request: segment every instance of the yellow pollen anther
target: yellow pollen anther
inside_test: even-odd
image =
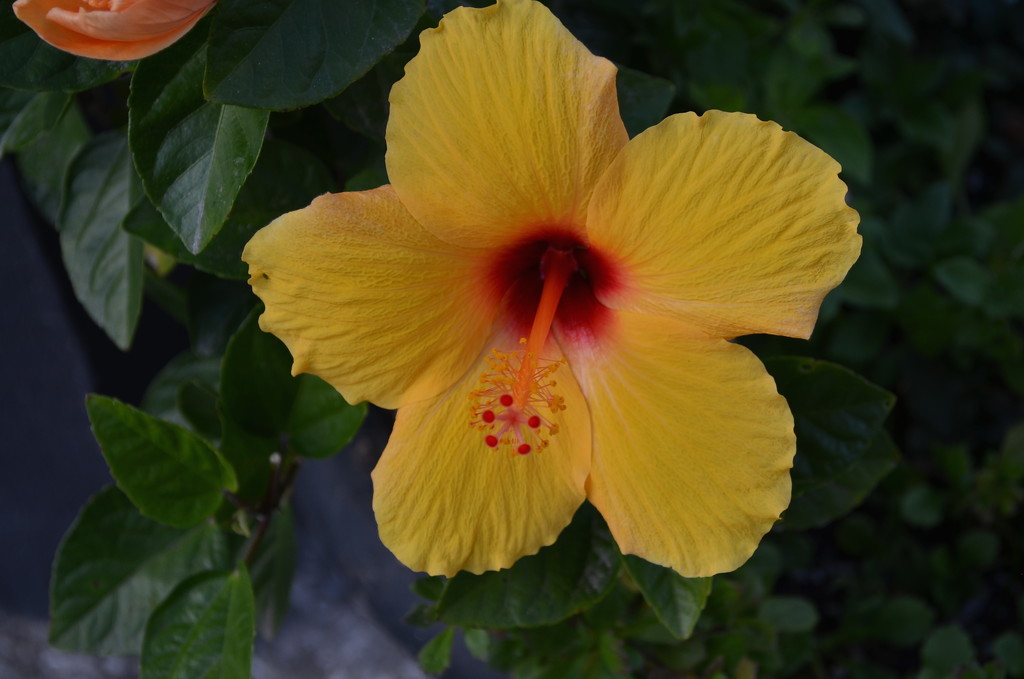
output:
[[[508,353],[494,349],[492,355],[487,357],[488,368],[480,377],[480,387],[470,392],[471,410],[470,426],[484,433],[484,444],[491,448],[503,448],[513,455],[525,455],[542,450],[548,446],[550,437],[558,433],[558,426],[547,416],[566,409],[564,398],[553,391],[557,383],[549,377],[566,361],[540,358],[539,353],[544,347],[564,290],[577,266],[572,250],[549,247],[540,262],[542,288],[529,338],[520,338],[521,349]]]
[[[543,450],[549,445],[550,437],[558,433],[558,425],[552,421],[552,415],[566,408],[564,398],[551,390],[556,384],[548,378],[564,363],[564,359],[554,361],[537,358],[523,350],[507,353],[494,349],[491,356],[487,356],[488,370],[481,375],[479,387],[468,394],[471,404],[470,426],[484,433],[484,444],[491,448],[505,450],[512,455],[525,455]]]

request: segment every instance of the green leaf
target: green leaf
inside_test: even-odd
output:
[[[765,366],[774,378],[779,391],[787,400],[794,417],[797,448],[793,471],[793,498],[785,516],[788,527],[800,528],[823,525],[846,512],[866,496],[878,481],[893,465],[897,454],[891,441],[883,435],[882,426],[895,401],[891,394],[850,371],[837,365],[808,358],[784,357],[765,360]]]
[[[937,491],[925,485],[918,485],[910,489],[904,494],[900,503],[900,512],[904,519],[912,525],[926,528],[936,526],[942,522],[945,503],[941,494]]]
[[[933,464],[948,484],[959,491],[966,490],[972,479],[973,467],[970,451],[966,445],[945,446],[936,444],[932,446]]]
[[[772,626],[779,632],[795,633],[811,631],[818,623],[818,614],[812,603],[805,598],[788,596],[773,596],[764,600],[758,608],[758,617]]]
[[[286,347],[274,336],[260,331],[257,319],[263,308],[256,307],[229,342],[223,359],[220,391],[226,415],[249,431],[260,436],[275,437],[286,429],[291,409],[299,387],[298,380],[291,375],[291,357]]]
[[[35,96],[33,93],[23,91],[7,89],[0,89],[0,141],[3,140],[11,126],[18,120],[21,115],[23,110],[32,102]],[[0,145],[0,151],[4,147]]]
[[[990,567],[995,563],[1000,551],[1000,540],[995,532],[982,529],[974,529],[961,534],[957,541],[958,560],[968,569],[981,571]]]
[[[796,117],[796,128],[812,142],[821,148],[840,163],[844,174],[866,184],[872,180],[873,151],[871,141],[863,125],[847,112],[835,106],[818,105],[802,109]]]
[[[957,121],[951,108],[940,99],[931,101],[929,106],[922,106],[914,104],[904,106],[897,120],[900,130],[905,138],[931,148],[940,154],[946,154],[957,133]]]
[[[1000,449],[1000,453],[1008,466],[1015,467],[1019,476],[1024,476],[1024,423],[1018,423],[1009,429],[1006,433]]]
[[[291,356],[283,344],[273,336],[259,330],[257,318],[262,309],[256,308],[228,344],[223,364],[221,390],[225,414],[253,435],[275,439],[281,434],[287,434],[296,453],[304,456],[322,458],[335,453],[349,441],[359,428],[366,412],[365,404],[349,406],[334,388],[313,375],[291,376]]]
[[[227,343],[250,313],[257,300],[247,285],[238,281],[225,280],[200,273],[191,275],[187,285],[186,294],[188,329],[193,351],[200,356],[220,356],[226,351]]]
[[[210,99],[217,102],[277,110],[291,109],[311,105],[339,93],[367,71],[385,55],[406,39],[425,9],[423,0],[274,0],[256,3],[245,0],[220,0],[211,32],[209,63],[206,74],[205,89]]]
[[[370,163],[357,173],[347,178],[344,187],[344,191],[362,191],[377,188],[389,182],[384,161],[384,154],[382,153],[373,159]]]
[[[963,215],[953,219],[946,230],[935,241],[935,251],[938,256],[945,257],[953,257],[961,255],[971,255],[975,258],[983,260],[988,259],[997,238],[997,231],[995,227],[986,217],[975,215]],[[991,262],[997,265],[992,268],[999,268],[997,263]]]
[[[840,521],[833,532],[836,543],[843,552],[856,556],[864,556],[874,552],[876,542],[877,526],[870,518],[858,513],[854,513]]]
[[[70,103],[70,96],[65,93],[55,92],[47,92],[35,94],[5,90],[0,92],[0,153],[0,157],[9,152],[18,152],[24,149],[46,132],[55,126]],[[17,111],[12,114],[11,107],[17,107]]]
[[[864,629],[868,637],[899,646],[911,646],[920,642],[931,629],[935,619],[935,612],[919,598],[905,595],[899,595],[887,600],[874,612]]]
[[[26,192],[32,202],[51,223],[56,223],[66,184],[67,171],[71,164],[91,135],[77,106],[72,102],[54,127],[41,135],[16,156],[16,160],[19,172],[24,180]]]
[[[60,649],[73,652],[103,654],[138,654],[146,620],[155,606],[183,579],[199,571],[226,567],[229,552],[224,534],[210,522],[185,530],[166,526],[144,518],[120,491],[111,487],[96,495],[84,508],[62,541],[55,558],[51,588],[50,643]]]
[[[889,267],[879,253],[876,247],[866,238],[860,256],[837,291],[842,298],[857,306],[868,308],[893,309],[898,305],[900,291],[899,286]]]
[[[190,430],[195,431],[194,424],[180,411],[181,400],[180,393],[188,384],[197,384],[215,391],[219,384],[220,359],[216,357],[201,357],[188,352],[178,356],[165,366],[151,382],[142,400],[141,409],[162,420],[176,424]]]
[[[962,307],[944,295],[936,291],[930,284],[920,282],[907,292],[900,306],[898,319],[914,350],[925,356],[934,356],[955,343],[957,336],[962,330],[962,324],[967,320],[961,312]]]
[[[212,515],[220,504],[223,489],[235,490],[238,486],[233,471],[206,442],[184,428],[152,417],[117,400],[91,394],[85,401],[93,431],[118,485],[145,516],[173,526],[184,527],[193,525]]]
[[[185,427],[189,432],[197,434],[204,440],[215,444],[221,437],[221,428],[218,407],[218,396],[216,388],[196,380],[191,380],[182,384],[178,391],[176,400],[179,412],[183,415],[189,426]]]
[[[794,529],[803,529],[821,526],[847,513],[862,502],[870,491],[895,467],[900,457],[899,451],[889,434],[881,430],[872,441],[844,471],[825,477],[798,476],[794,472],[793,493],[790,505],[783,517],[785,526]]]
[[[239,191],[254,166],[259,155],[269,115],[266,111],[216,104],[204,100],[201,81],[206,62],[206,47],[204,32],[194,31],[184,39],[141,63],[133,77],[129,99],[129,139],[133,157],[147,195],[191,253],[201,252],[223,226]]]
[[[34,91],[79,91],[91,88],[111,80],[131,68],[133,62],[114,62],[77,57],[52,47],[44,42],[24,23],[15,16],[11,5],[5,4],[0,11],[0,87]]]
[[[661,121],[665,116],[675,94],[675,85],[670,81],[619,65],[616,83],[620,113],[630,138]]]
[[[971,97],[963,103],[956,118],[954,134],[950,140],[943,154],[943,159],[948,179],[952,184],[957,185],[961,183],[968,164],[984,137],[986,122],[986,116],[981,97]]]
[[[144,291],[146,296],[165,313],[175,321],[181,324],[187,323],[185,292],[181,287],[166,277],[174,265],[172,258],[154,248],[144,248],[144,255],[147,268],[144,280]]]
[[[191,432],[195,432],[207,440],[214,443],[220,439],[220,415],[217,411],[217,391],[204,384],[194,381],[184,382],[178,390],[178,411],[182,414],[189,425],[186,429]]]
[[[968,635],[960,626],[955,624],[936,629],[928,638],[922,648],[921,654],[923,663],[926,667],[943,675],[947,675],[962,666],[974,661],[974,648]]]
[[[270,139],[265,141],[256,165],[240,191],[225,224],[205,249],[196,256],[188,250],[149,200],[143,197],[125,220],[124,228],[183,262],[220,277],[242,279],[248,276],[247,265],[240,259],[244,246],[255,232],[282,214],[305,206],[316,196],[336,189],[332,176],[323,163],[306,150],[283,141]]]
[[[543,548],[535,555],[523,557],[510,568],[478,575],[463,572],[450,579],[438,606],[439,619],[450,624],[476,627],[499,628],[528,627],[551,624],[564,619],[592,605],[605,595],[615,580],[620,564],[616,547],[603,522],[591,507],[584,505],[554,544]]]
[[[936,280],[957,300],[969,306],[979,306],[985,301],[994,281],[992,272],[972,257],[966,256],[958,256],[943,260],[934,265],[933,272]]]
[[[474,628],[467,628],[463,630],[463,639],[467,649],[473,657],[484,662],[489,660],[491,648],[491,636],[486,630]]]
[[[258,629],[265,638],[270,639],[275,635],[288,611],[291,589],[297,561],[297,548],[291,508],[283,507],[272,516],[270,526],[252,562],[251,569],[256,604]]]
[[[844,312],[840,322],[833,324],[826,343],[827,353],[835,360],[849,365],[866,366],[873,366],[889,346],[893,328],[888,319],[881,318],[875,313],[851,309]]]
[[[266,493],[271,473],[270,458],[273,453],[279,452],[280,442],[276,437],[265,437],[252,434],[226,415],[221,407],[221,424],[222,438],[220,444],[220,452],[229,462],[235,470],[239,483],[239,488],[236,494],[239,498],[257,503]]]
[[[439,674],[449,667],[455,627],[448,627],[423,646],[418,655],[419,664],[423,671],[432,674]]]
[[[774,116],[779,118],[788,117],[806,108],[808,101],[824,84],[827,74],[818,60],[808,58],[792,48],[781,47],[770,53],[764,78],[765,98]]]
[[[416,604],[410,612],[403,618],[403,622],[408,625],[421,628],[429,628],[434,626],[437,622],[436,607],[424,604]]]
[[[141,659],[140,679],[250,679],[254,638],[254,602],[252,585],[244,565],[240,564],[234,573],[203,573],[182,583],[153,614],[146,627]]]
[[[339,95],[324,102],[325,107],[335,117],[354,131],[371,139],[383,142],[389,113],[389,95],[392,87],[404,74],[404,69],[412,54],[405,52],[388,54],[382,59],[368,72]]]
[[[952,197],[948,186],[943,183],[936,183],[923,193],[912,203],[902,203],[898,209],[888,229],[882,231],[883,238],[881,242],[883,253],[900,267],[915,269],[929,265],[934,255],[934,243],[938,237],[949,225],[952,213]]]
[[[416,580],[411,586],[412,591],[419,596],[429,601],[435,602],[440,600],[445,588],[447,580],[442,576],[425,576]]]
[[[297,453],[306,457],[325,458],[337,452],[347,444],[358,431],[366,415],[367,407],[365,403],[350,406],[333,387],[321,379],[312,375],[303,375],[298,378],[299,386],[286,427],[291,444]]]
[[[135,331],[142,303],[143,243],[118,227],[135,201],[136,180],[129,156],[126,140],[119,133],[107,133],[89,140],[69,167],[65,195],[57,220],[64,262],[76,296],[94,320],[121,349],[128,349]]]
[[[691,635],[705,605],[712,586],[712,578],[684,578],[671,569],[651,563],[635,555],[623,555],[624,565],[650,607],[665,626],[676,638],[687,639]]]
[[[254,233],[284,213],[304,207],[321,194],[338,190],[329,169],[315,156],[305,149],[280,140],[266,140],[255,168],[246,181],[222,231],[211,244],[209,258],[204,250],[201,262],[217,256],[225,264],[216,266],[212,272],[236,278],[248,278],[247,265],[241,261],[241,254],[245,245]]]
[[[671,22],[676,25],[667,28],[671,32],[690,33],[676,56],[688,72],[682,78],[677,75],[674,79],[677,84],[685,83],[690,96],[701,109],[717,108],[727,111],[745,110],[751,94],[748,82],[750,78],[750,31],[759,32],[768,28],[763,25],[755,27],[744,26],[728,9],[739,6],[709,3],[702,6],[700,11],[707,21],[692,22],[687,19]],[[749,11],[747,19],[754,14]]]
[[[981,221],[985,226],[985,230],[989,232],[989,238],[985,239],[986,244],[994,240],[995,250],[993,254],[1001,261],[1007,264],[1011,264],[1018,259],[1013,249],[1018,244],[1024,239],[1024,196],[1015,199],[996,203],[987,207],[980,216]]]
[[[626,616],[628,610],[635,601],[635,593],[625,587],[620,578],[602,599],[581,613],[581,617],[592,630],[609,631],[618,627]]]
[[[1010,677],[1024,677],[1024,636],[1014,632],[1006,632],[998,637],[992,644],[993,653],[997,660],[1002,663]]]
[[[880,33],[902,44],[911,44],[914,40],[913,30],[896,0],[859,0],[860,4],[864,7],[871,23]]]
[[[809,467],[820,475],[841,470],[872,442],[895,403],[893,395],[849,370],[831,363],[803,357],[771,357],[764,364],[775,380],[778,390],[787,400],[794,415],[798,443]]]
[[[122,224],[124,230],[141,238],[151,245],[171,255],[177,260],[197,267],[205,271],[198,263],[199,257],[190,253],[179,238],[144,192],[141,192]]]

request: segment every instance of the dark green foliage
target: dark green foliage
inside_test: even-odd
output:
[[[210,101],[277,110],[292,109],[317,103],[340,92],[407,37],[424,10],[424,0],[276,0],[254,3],[244,0],[222,0],[211,31],[210,64],[206,73],[205,90]]]
[[[146,516],[171,526],[189,527],[212,515],[222,501],[222,491],[237,491],[237,481],[233,471],[213,448],[197,435],[177,425],[154,418],[117,400],[91,394],[85,402],[93,431],[118,486]]]
[[[129,138],[133,158],[147,195],[190,253],[199,254],[222,228],[238,193],[259,156],[269,115],[266,111],[223,105],[206,101],[203,94],[202,77],[206,66],[207,46],[199,29],[168,49],[142,63],[134,74],[129,102]]]
[[[425,672],[432,674],[439,674],[449,667],[455,627],[447,627],[421,649],[418,657],[420,666]]]
[[[655,125],[663,119],[675,92],[673,82],[620,66],[616,81],[620,114],[631,138],[650,127]]]
[[[710,578],[690,579],[684,578],[670,569],[650,563],[636,556],[628,555],[623,557],[623,563],[634,582],[657,617],[674,636],[683,639],[687,638],[691,635],[703,609],[711,589],[712,582]]]
[[[44,134],[50,131],[60,120],[70,101],[70,96],[61,92],[44,92],[36,94],[13,90],[0,90],[0,157],[7,153],[22,151]]]
[[[228,344],[222,365],[221,392],[224,415],[252,435],[265,438],[287,435],[296,453],[309,457],[326,457],[340,450],[355,434],[365,414],[365,405],[350,406],[336,391],[321,379],[310,375],[291,376],[291,356],[282,343],[274,337],[259,330],[257,322],[258,313],[253,312]]]
[[[25,179],[26,192],[39,211],[51,222],[56,223],[65,184],[67,170],[79,151],[91,137],[77,104],[73,103],[64,110],[63,115],[53,128],[43,133],[16,156],[18,170]]]
[[[234,204],[223,225],[202,252],[194,254],[187,249],[179,237],[149,200],[143,196],[134,206],[123,224],[124,229],[172,255],[178,260],[191,265],[202,271],[224,278],[243,279],[249,274],[241,256],[244,245],[255,232],[281,214],[305,206],[313,198],[334,188],[334,180],[320,161],[306,150],[278,140],[267,140],[260,152],[259,159],[240,190]]]
[[[255,591],[256,610],[258,610],[257,629],[264,638],[272,638],[282,623],[288,611],[292,581],[296,566],[297,551],[294,522],[290,508],[286,506],[273,515],[268,531],[253,560],[251,568],[252,584]]]
[[[254,635],[254,605],[252,584],[245,566],[232,573],[203,573],[181,583],[154,612],[146,627],[141,660],[141,679],[188,679],[194,677],[225,679],[248,679],[251,675],[251,663]]]
[[[121,229],[120,225],[139,193],[139,183],[132,169],[126,141],[122,134],[109,132],[87,141],[70,164],[56,225],[59,231],[64,262],[76,296],[95,321],[121,349],[128,349],[133,337],[142,306],[143,242]]]
[[[86,506],[63,540],[55,560],[52,583],[50,641],[57,647],[71,651],[110,654],[139,653],[144,624],[154,608],[181,580],[200,571],[225,567],[227,563],[227,542],[223,533],[212,524],[204,523],[188,529],[174,528],[156,523],[142,516],[119,490],[109,488],[93,498]]]
[[[817,527],[845,514],[866,497],[875,484],[892,468],[898,458],[898,451],[889,437],[881,428],[894,403],[892,395],[851,372],[838,366],[810,359],[774,358],[765,363],[775,379],[779,392],[786,397],[794,417],[798,449],[792,473],[793,484],[792,501],[784,516],[785,526],[793,528]]]
[[[557,622],[592,605],[602,597],[613,583],[619,568],[617,551],[604,523],[590,507],[584,507],[553,545],[544,548],[536,555],[522,558],[508,569],[476,575],[462,572],[449,580],[437,604],[437,618],[444,622],[475,627],[502,628],[529,627]]]

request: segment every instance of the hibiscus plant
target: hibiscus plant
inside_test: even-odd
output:
[[[156,375],[141,402],[82,395],[112,481],[84,506],[54,555],[49,642],[63,651],[138,656],[142,679],[249,678],[257,632],[270,639],[285,619],[297,556],[293,524],[298,478],[370,446],[375,528],[391,559],[416,573],[407,624],[427,630],[417,654],[424,672],[443,673],[465,646],[458,676],[473,676],[475,661],[518,677],[1024,677],[1024,410],[1024,143],[1021,139],[1024,13],[1017,3],[952,1],[933,11],[896,0],[649,0],[645,2],[392,0],[18,0],[0,15],[0,153],[13,154],[27,199],[56,229],[71,289],[112,344],[130,352],[141,315],[160,309],[188,329],[189,345]],[[362,427],[370,412],[388,432],[380,446]]]

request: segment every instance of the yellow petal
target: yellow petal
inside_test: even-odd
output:
[[[387,136],[387,168],[389,177],[404,205],[428,229],[440,238],[470,246],[491,246],[515,240],[525,228],[560,226],[582,232],[588,201],[596,180],[628,139],[618,112],[613,64],[590,53],[543,5],[527,0],[506,0],[485,9],[459,8],[445,16],[438,28],[422,32],[420,53],[406,67],[406,76],[392,88]]]
[[[675,316],[713,335],[728,338],[751,333],[767,333],[809,338],[824,294],[840,283],[860,252],[857,213],[845,204],[846,187],[837,175],[840,168],[828,155],[794,134],[751,115],[711,111],[701,116],[686,114],[673,116],[633,139],[599,183],[591,207],[587,230],[592,243],[618,257],[623,268],[622,285],[603,301],[611,306]]]
[[[253,237],[242,254],[249,267],[251,286],[267,307],[259,322],[262,329],[281,338],[294,356],[293,373],[310,372],[330,382],[352,404],[366,399],[387,408],[436,395],[454,383],[476,360],[487,339],[497,306],[480,295],[480,264],[464,250],[440,241],[424,230],[406,212],[388,185],[371,191],[323,195],[303,209],[283,215]]]
[[[470,426],[471,410],[470,392],[477,388],[485,365],[483,355],[477,368],[439,397],[400,408],[389,443],[373,473],[374,491],[373,505],[383,543],[410,569],[451,576],[461,569],[476,573],[510,567],[516,560],[554,542],[584,499],[584,484],[590,464],[590,434],[587,407],[570,370],[564,365],[555,372],[558,394],[565,399],[566,409],[556,414],[542,413],[560,427],[547,448],[523,456],[486,447],[483,433]],[[504,348],[515,347],[516,343],[505,339]]]
[[[734,570],[752,554],[758,543],[790,502],[790,470],[795,449],[792,415],[760,361],[744,347],[720,339],[694,336],[691,329],[675,320],[620,311],[600,352],[575,356],[568,344],[569,359],[589,405],[593,424],[593,465],[588,484],[588,497],[605,518],[621,550],[669,567],[690,578]]]

